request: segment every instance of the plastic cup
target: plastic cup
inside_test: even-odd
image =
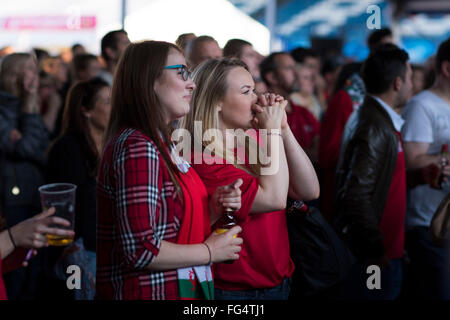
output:
[[[74,231],[75,205],[76,185],[68,183],[55,183],[41,186],[39,189],[43,210],[47,210],[52,207],[56,208],[53,216],[60,217],[70,222],[70,227],[64,227],[60,225],[50,225],[50,227],[55,227]],[[47,234],[47,240],[50,246],[64,246],[73,242],[73,237],[52,235]]]

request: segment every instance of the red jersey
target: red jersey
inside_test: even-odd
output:
[[[224,290],[247,290],[263,288],[270,288],[281,284],[284,278],[291,276],[294,270],[294,265],[290,257],[288,235],[285,210],[266,213],[249,213],[259,187],[259,179],[238,168],[231,164],[203,164],[197,165],[193,163],[193,167],[201,178],[207,189],[209,195],[211,196],[217,187],[229,184],[239,178],[243,179],[243,184],[240,188],[242,193],[241,198],[242,204],[241,209],[235,212],[237,222],[243,230],[240,236],[244,239],[239,259],[230,264],[219,263],[213,266],[215,287]]]
[[[308,149],[311,145],[313,138],[319,135],[320,129],[320,124],[309,110],[301,106],[296,105],[290,101],[291,107],[291,112],[287,113],[287,121],[292,132],[296,139],[303,149]]]
[[[2,266],[1,253],[0,256],[0,300],[7,300],[7,296],[6,291],[4,284],[3,277]]]
[[[396,133],[399,138],[398,143],[398,155],[385,207],[380,224],[380,229],[382,236],[386,254],[389,259],[395,259],[403,257],[404,245],[406,205],[406,171],[404,155],[402,144],[401,134],[397,132]]]
[[[332,98],[322,120],[319,145],[318,158],[320,168],[321,184],[321,209],[326,218],[330,219],[333,209],[335,177],[339,156],[342,137],[346,123],[351,114],[354,110],[351,97],[346,90],[339,90]]]

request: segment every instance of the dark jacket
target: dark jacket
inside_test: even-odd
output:
[[[48,167],[46,173],[46,183],[71,183],[77,185],[76,194],[75,217],[75,239],[83,238],[85,249],[96,252],[96,211],[97,207],[96,194],[96,176],[89,173],[89,159],[87,150],[88,148],[87,144],[81,135],[75,134],[67,134],[58,138],[50,148],[48,156]]]
[[[0,184],[0,190],[1,202],[5,207],[24,206],[34,206],[40,207],[40,201],[38,187],[44,183],[43,172],[46,162],[46,158],[45,154],[49,143],[49,133],[43,122],[40,114],[23,113],[20,109],[20,102],[18,98],[8,93],[0,91]],[[19,141],[13,143],[10,138],[11,133],[15,128],[21,133],[22,137]],[[13,195],[11,190],[14,185],[19,186],[20,192],[18,195]],[[8,211],[4,213],[8,216]]]
[[[334,217],[334,225],[336,229],[347,242],[355,255],[361,260],[382,257],[385,253],[379,225],[384,210],[398,155],[398,139],[395,128],[389,115],[377,101],[370,96],[366,96],[363,104],[358,111],[358,122],[355,132],[348,143],[343,154],[343,158],[337,170],[336,183],[336,211]]]

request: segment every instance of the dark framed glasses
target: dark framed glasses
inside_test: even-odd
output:
[[[183,80],[186,81],[187,81],[191,74],[192,73],[188,70],[187,66],[180,64],[176,65],[165,66],[164,69],[180,69],[179,75],[180,73],[181,75]]]

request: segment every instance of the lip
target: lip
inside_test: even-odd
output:
[[[191,95],[187,95],[182,98],[186,99],[189,103],[191,100],[192,95],[191,97]]]

